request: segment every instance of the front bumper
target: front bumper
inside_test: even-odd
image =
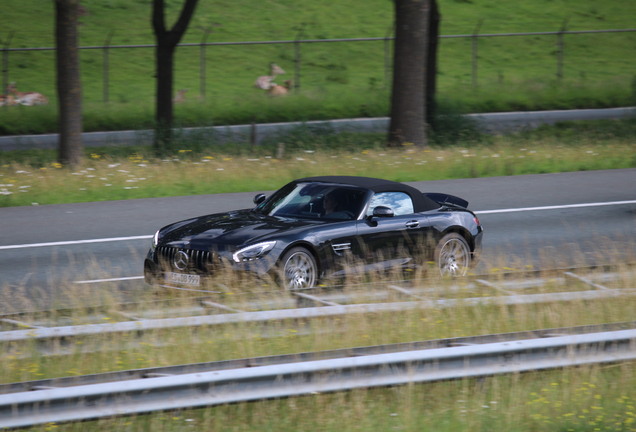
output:
[[[144,261],[144,278],[146,283],[152,285],[160,285],[175,286],[202,285],[218,276],[226,276],[230,274],[257,276],[263,276],[271,273],[275,268],[277,254],[270,254],[262,258],[246,262],[235,263],[230,253],[202,251],[189,249],[169,247],[158,247],[149,250]],[[188,258],[186,265],[177,265],[176,261],[178,253],[185,253]],[[198,279],[200,283],[193,283]]]

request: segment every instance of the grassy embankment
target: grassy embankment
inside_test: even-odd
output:
[[[390,80],[386,67],[384,40],[375,42],[315,43],[302,45],[300,90],[289,97],[273,100],[251,86],[255,78],[266,73],[269,62],[275,61],[288,71],[282,78],[294,78],[295,48],[293,44],[213,46],[206,49],[205,98],[201,98],[199,47],[179,48],[176,62],[175,89],[188,89],[187,102],[176,108],[177,123],[181,126],[244,123],[387,115]],[[636,33],[566,35],[563,78],[557,79],[556,36],[495,37],[479,39],[478,64],[473,76],[470,38],[442,38],[439,51],[438,100],[460,112],[473,112],[622,106],[634,104]],[[208,42],[232,42],[247,41],[381,37],[389,34],[393,18],[392,3],[385,0],[356,0],[334,7],[330,1],[278,1],[259,3],[243,1],[201,2],[183,42],[200,43],[209,28]],[[441,35],[471,35],[480,22],[480,34],[558,31],[566,20],[568,30],[624,29],[633,27],[636,3],[610,0],[601,3],[591,0],[573,3],[544,0],[503,5],[495,0],[475,2],[441,0]],[[153,49],[110,49],[108,103],[104,104],[104,59],[102,50],[82,50],[81,55],[85,131],[151,128],[153,124],[154,71]],[[52,103],[46,107],[12,107],[0,110],[0,134],[56,132],[54,56],[52,51],[10,52],[7,77],[23,91],[39,91],[50,97]],[[150,7],[147,2],[85,0],[86,13],[81,19],[81,46],[102,46],[112,33],[111,45],[153,44],[154,39],[150,25]],[[53,47],[53,3],[42,4],[41,0],[4,0],[0,6],[4,21],[0,39],[11,47]],[[170,19],[174,19],[179,2],[169,2]],[[27,31],[23,22],[31,23]]]

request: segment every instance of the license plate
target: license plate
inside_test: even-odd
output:
[[[171,284],[176,284],[192,286],[200,286],[200,276],[195,274],[187,274],[170,272],[166,272],[164,276],[165,278],[165,282]]]

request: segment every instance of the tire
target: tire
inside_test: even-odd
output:
[[[312,288],[316,286],[318,275],[318,267],[315,259],[311,253],[306,249],[302,247],[295,247],[285,253],[281,261],[279,273],[281,283],[286,290],[302,290]]]
[[[470,249],[466,240],[460,235],[456,233],[450,233],[442,237],[437,245],[434,254],[434,259],[440,273],[444,277],[448,276],[452,277],[459,276],[465,276],[470,268],[472,259]]]

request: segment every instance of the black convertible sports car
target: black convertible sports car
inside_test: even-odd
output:
[[[468,202],[455,196],[439,193],[424,193],[405,184],[375,178],[340,176],[325,176],[299,179],[288,183],[269,197],[259,193],[254,199],[256,208],[202,216],[174,223],[160,229],[155,234],[144,264],[145,279],[149,284],[183,287],[199,287],[224,265],[235,271],[274,276],[285,287],[292,290],[312,288],[322,281],[345,276],[348,272],[416,265],[434,262],[442,275],[466,275],[480,247],[483,230],[477,217],[467,208]]]

